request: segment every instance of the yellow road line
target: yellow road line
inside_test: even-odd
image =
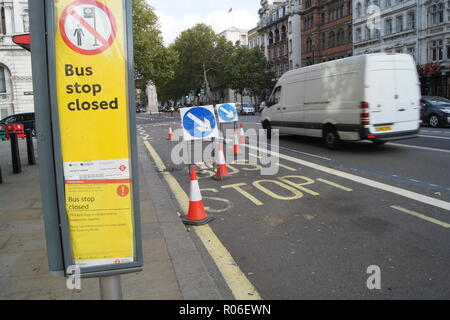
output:
[[[193,228],[216,264],[221,273],[228,285],[234,296],[238,300],[262,300],[262,298],[254,287],[241,270],[231,255],[209,226],[205,225],[200,227]],[[163,172],[162,174],[175,196],[182,210],[187,214],[189,207],[189,198],[176,179],[168,172]],[[154,161],[160,171],[164,171],[166,167],[157,152],[148,141],[143,141],[149,154]]]
[[[323,183],[327,184],[334,187],[348,192],[352,192],[354,190],[349,188],[348,188],[333,182],[323,179],[320,178],[316,180],[319,181]]]
[[[399,206],[391,206],[391,208],[402,212],[416,217],[427,221],[432,223],[436,224],[445,228],[450,228],[450,224],[441,221],[427,216],[410,210],[403,208]]]

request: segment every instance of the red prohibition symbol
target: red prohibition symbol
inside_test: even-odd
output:
[[[124,185],[120,185],[122,186],[119,186],[117,190],[117,194],[121,197],[125,197],[129,194],[130,190],[128,186]]]
[[[115,41],[117,33],[117,26],[116,21],[112,13],[107,6],[100,2],[95,0],[77,0],[68,6],[61,15],[59,26],[61,36],[66,45],[76,52],[85,55],[97,55],[107,50]],[[89,43],[88,39],[92,40]]]

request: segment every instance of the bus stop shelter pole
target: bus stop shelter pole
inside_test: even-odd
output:
[[[99,278],[101,299],[104,300],[123,300],[121,281],[121,279],[120,275],[116,275],[116,276],[105,277],[101,277]]]

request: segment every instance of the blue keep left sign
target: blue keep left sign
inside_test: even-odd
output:
[[[238,120],[238,115],[235,104],[229,103],[228,104],[224,104],[220,105],[217,106],[217,111],[220,124],[221,123],[237,122]]]
[[[188,141],[193,140],[216,138],[218,137],[218,128],[213,106],[203,106],[205,107],[182,108],[180,112],[181,112],[181,120],[184,133],[184,140]]]

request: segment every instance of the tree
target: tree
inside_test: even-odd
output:
[[[158,88],[162,87],[174,77],[175,73],[174,68],[177,62],[177,52],[164,46],[158,23],[158,18],[145,0],[133,0],[133,25],[134,47],[134,53],[136,80],[136,86],[138,89],[145,90],[146,86],[151,82]]]
[[[226,86],[225,81],[225,66],[229,57],[234,49],[231,43],[227,42],[224,38],[216,35],[212,28],[204,24],[197,24],[193,28],[183,31],[175,41],[173,46],[179,57],[175,80],[180,87],[189,92],[204,89],[207,96],[211,102],[213,99],[212,90]]]
[[[246,48],[238,48],[234,53],[230,59],[230,63],[226,66],[227,81],[232,89],[241,95],[241,103],[244,95],[248,95],[255,97],[262,94],[264,90],[273,87],[273,81],[272,80],[274,77],[273,73],[269,71],[268,63],[262,51],[257,48],[250,50]]]

